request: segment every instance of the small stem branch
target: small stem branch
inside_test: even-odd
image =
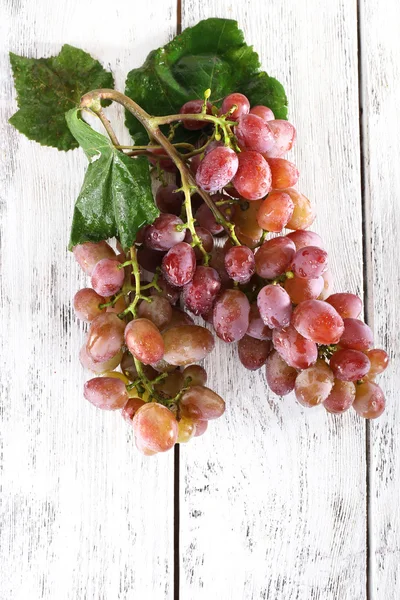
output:
[[[100,105],[100,109],[96,110],[93,106],[92,109],[96,114],[99,118],[107,132],[114,146],[118,147],[119,146],[119,142],[112,127],[110,122],[106,116],[103,110]]]

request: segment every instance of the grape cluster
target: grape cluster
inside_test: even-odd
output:
[[[218,337],[228,343],[237,342],[239,361],[250,371],[265,366],[267,384],[280,397],[294,390],[297,401],[308,408],[322,403],[329,413],[342,413],[352,406],[361,417],[377,418],[385,409],[385,398],[375,378],[388,367],[388,354],[383,350],[373,348],[372,330],[359,318],[363,307],[359,297],[350,293],[332,293],[333,283],[321,237],[308,229],[316,217],[310,201],[294,187],[300,175],[295,165],[284,157],[294,144],[296,132],[291,122],[276,120],[269,107],[251,105],[246,97],[235,92],[224,99],[219,109],[204,100],[192,100],[181,107],[181,126],[201,133],[195,151],[180,154],[192,179],[188,205],[182,175],[164,149],[149,147],[149,160],[160,172],[169,170],[176,183],[163,182],[155,194],[160,217],[140,231],[134,246],[125,252],[117,243],[118,255],[106,241],[78,245],[73,250],[78,263],[91,278],[92,287],[78,291],[73,302],[77,316],[90,324],[87,339],[80,353],[81,364],[97,375],[85,384],[84,397],[99,408],[122,411],[122,415],[133,427],[137,448],[147,455],[165,451],[204,433],[210,420],[220,417],[226,408],[223,399],[208,387],[205,369],[196,364],[214,349],[214,338],[208,327],[197,325],[189,313],[212,325]],[[200,115],[219,115],[219,126],[202,119]]]

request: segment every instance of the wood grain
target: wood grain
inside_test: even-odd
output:
[[[352,412],[338,418],[325,414],[323,408],[311,410],[301,408],[291,396],[281,399],[267,392],[263,372],[250,373],[239,366],[235,347],[220,344],[206,365],[210,373],[209,384],[226,398],[228,406],[226,417],[210,425],[208,433],[181,450],[181,597],[199,600],[210,598],[308,600],[366,599],[366,509],[365,424]],[[284,83],[290,100],[290,118],[298,128],[298,142],[293,157],[302,172],[299,188],[315,202],[318,216],[314,229],[325,239],[338,291],[362,292],[362,250],[357,67],[357,19],[355,3],[335,0],[322,6],[317,0],[264,2],[257,0],[232,3],[224,0],[182,1],[183,28],[209,16],[231,17],[238,20],[249,43],[254,44],[266,69]]]
[[[400,525],[400,509],[398,500],[400,485],[399,455],[400,451],[400,413],[398,400],[400,365],[400,335],[398,309],[398,300],[400,293],[400,279],[398,265],[400,226],[399,140],[400,132],[399,102],[400,96],[400,60],[398,48],[398,32],[400,21],[400,7],[397,1],[363,0],[360,5],[361,27],[362,88],[365,179],[366,251],[368,306],[368,320],[374,328],[376,345],[390,350],[391,366],[378,382],[384,390],[387,400],[387,408],[384,416],[370,424],[370,507],[369,511],[370,571],[371,599],[397,599],[400,595],[399,537]]]
[[[175,1],[155,0],[141,12],[128,0],[113,3],[67,0],[55,4],[46,0],[16,2],[3,0],[0,23],[1,122],[0,127],[1,163],[1,345],[2,349],[1,386],[1,501],[0,596],[2,600],[88,600],[148,598],[157,600],[173,598],[173,454],[150,460],[141,457],[134,447],[132,436],[119,414],[97,412],[82,397],[84,374],[77,355],[84,338],[84,329],[75,319],[70,306],[74,292],[87,283],[66,248],[73,204],[82,182],[86,161],[82,151],[63,153],[31,143],[6,123],[16,106],[8,57],[9,50],[30,56],[46,56],[58,53],[63,42],[71,43],[90,52],[114,72],[118,89],[123,89],[127,70],[142,63],[150,49],[167,41],[176,31]],[[122,131],[123,115],[119,113],[117,130]]]

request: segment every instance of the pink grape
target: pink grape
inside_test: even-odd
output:
[[[217,222],[210,208],[206,204],[202,204],[198,209],[195,214],[195,218],[200,227],[211,232],[212,235],[216,235],[223,232],[223,226],[218,223]]]
[[[367,374],[370,369],[371,364],[367,356],[363,353],[359,351],[350,349],[342,349],[335,352],[330,359],[330,366],[334,374],[335,378],[345,381],[357,381],[362,379]]]
[[[147,365],[156,363],[164,356],[164,346],[163,339],[160,332],[153,322],[145,318],[138,318],[128,323],[125,329],[125,343],[132,355],[141,362]]]
[[[259,340],[246,335],[238,341],[238,350],[239,360],[246,369],[251,370],[256,370],[262,367],[265,363],[271,349],[271,344],[270,340]]]
[[[274,139],[274,144],[265,154],[270,158],[278,158],[283,156],[290,151],[296,139],[296,129],[292,124],[285,120],[271,120],[268,124],[273,133]]]
[[[251,278],[255,271],[255,259],[252,250],[246,246],[234,246],[227,251],[225,255],[225,268],[230,278],[240,283],[247,283]]]
[[[212,141],[208,143],[204,150],[204,155],[208,154],[210,152],[217,147],[225,146],[222,140],[216,141],[218,140],[212,140]]]
[[[165,331],[172,328],[177,327],[183,325],[194,325],[194,321],[192,317],[188,313],[181,309],[177,307],[172,307],[172,317],[170,323],[162,330]]]
[[[297,376],[295,384],[295,395],[299,403],[306,407],[311,407],[316,406],[324,402],[328,397],[333,387],[334,381],[333,373],[324,360],[318,360],[315,364],[300,372]]]
[[[167,407],[155,402],[149,402],[137,410],[132,422],[136,444],[139,450],[145,454],[149,454],[164,452],[172,448],[176,444],[178,433],[178,424],[174,415]]]
[[[313,279],[304,279],[296,277],[286,279],[283,285],[290,297],[292,303],[297,305],[306,300],[317,299],[323,290],[324,282],[323,278],[321,276]]]
[[[177,366],[184,366],[202,360],[213,350],[215,342],[213,336],[210,331],[203,327],[195,325],[183,325],[163,331],[163,340],[165,349],[164,358],[169,364]]]
[[[191,281],[194,275],[196,268],[196,257],[193,248],[185,242],[182,242],[177,244],[167,252],[162,261],[162,271],[167,282],[174,286],[179,287],[183,286]]]
[[[83,288],[75,294],[73,303],[76,316],[82,320],[88,322],[92,321],[96,317],[104,312],[106,308],[100,309],[99,305],[106,302],[105,298],[96,293],[92,288]]]
[[[182,298],[185,305],[190,311],[197,315],[201,315],[206,313],[211,310],[221,286],[219,275],[216,270],[211,267],[199,266],[196,270],[192,280],[183,287]]]
[[[169,373],[173,372],[177,369],[176,365],[172,365],[168,363],[163,359],[161,359],[155,363],[154,362],[151,366],[156,372],[161,373]]]
[[[324,249],[323,243],[321,237],[316,233],[311,231],[298,229],[298,230],[290,232],[286,237],[290,239],[294,243],[296,247],[296,251],[307,246],[315,246]],[[284,192],[278,192],[281,194]]]
[[[324,402],[324,407],[329,413],[338,414],[347,411],[354,402],[356,390],[355,386],[353,382],[348,382],[335,379],[333,387],[328,397]]]
[[[203,100],[197,99],[195,100],[191,100],[185,103],[180,109],[179,114],[198,114],[202,113],[203,106],[204,104]],[[182,120],[182,124],[186,129],[191,130],[197,130],[201,129],[207,125],[209,121],[204,121],[198,120],[192,119],[194,120]],[[208,102],[206,104],[206,114],[211,114],[212,110],[212,105]]]
[[[366,351],[373,347],[373,333],[370,327],[360,320],[351,318],[343,318],[344,326],[344,330],[339,343],[342,348],[348,348],[356,350]]]
[[[183,225],[182,220],[175,215],[164,213],[155,219],[152,225],[150,225],[145,234],[145,243],[148,248],[161,251],[167,251],[175,245],[183,241],[185,236],[185,230],[180,231],[176,228]]]
[[[293,188],[287,188],[281,191],[283,191],[289,195],[294,205],[293,213],[286,226],[288,229],[297,230],[304,230],[311,226],[311,225],[315,219],[315,211],[311,204],[310,200]]]
[[[172,319],[172,309],[170,304],[167,299],[160,296],[153,296],[151,303],[144,300],[139,304],[137,312],[138,316],[150,320],[155,324],[157,328],[161,329],[167,325]]]
[[[252,303],[250,306],[249,321],[249,325],[246,333],[247,335],[256,339],[263,340],[272,339],[272,330],[264,324],[262,319],[258,308],[257,303]]]
[[[122,350],[118,351],[115,355],[108,360],[104,362],[95,362],[88,353],[86,348],[86,344],[84,344],[81,349],[79,354],[79,358],[81,363],[83,367],[88,369],[95,373],[100,374],[105,372],[114,370],[120,363],[123,355]]]
[[[261,153],[266,152],[272,148],[275,142],[274,134],[268,123],[258,116],[254,114],[248,114],[239,117],[238,122],[234,129],[235,134],[241,149],[253,151]]]
[[[120,379],[109,377],[96,377],[86,382],[84,386],[84,397],[96,407],[105,410],[115,410],[120,409],[125,405],[128,400],[128,396],[125,385]]]
[[[233,106],[236,105],[236,108],[230,113],[228,118],[231,120],[236,120],[240,117],[249,113],[250,109],[250,103],[246,96],[240,93],[232,93],[225,97],[222,103],[220,114],[224,114],[228,113]]]
[[[106,313],[100,315],[93,320],[90,325],[86,347],[86,350],[89,356],[93,361],[101,363],[108,361],[118,353],[122,347],[124,340],[124,333],[125,323],[121,320],[113,313]]]
[[[346,318],[352,318],[357,319],[361,313],[362,309],[362,301],[357,295],[349,293],[337,293],[329,296],[326,300],[329,304],[333,306],[343,319]]]
[[[187,385],[191,386],[195,385],[199,385],[204,386],[207,382],[207,373],[204,368],[199,365],[193,365],[185,367],[182,374],[185,382],[188,381]]]
[[[132,424],[133,418],[136,413],[145,403],[142,399],[134,397],[128,399],[128,400],[122,409],[121,415],[128,423]]]
[[[374,419],[380,416],[384,412],[386,403],[384,395],[379,385],[371,381],[366,381],[356,386],[356,394],[353,407],[359,416],[369,419]]]
[[[290,298],[286,291],[279,285],[267,285],[262,288],[258,294],[257,299],[257,305],[262,319],[266,325],[272,329],[277,328],[287,327],[290,323],[292,311],[292,306]]]
[[[126,306],[125,296],[123,295],[118,298],[118,299],[114,304],[109,306],[105,309],[107,313],[114,313],[118,315],[119,314],[125,310]]]
[[[261,245],[255,255],[255,263],[256,273],[261,277],[265,279],[273,279],[282,274],[289,268],[295,253],[295,246],[293,242],[286,237],[277,237],[268,240]]]
[[[257,213],[257,222],[262,229],[272,232],[280,232],[287,224],[293,214],[294,206],[293,202],[287,193],[274,190],[270,192],[266,198],[263,201]]]
[[[262,119],[267,122],[271,121],[275,119],[274,114],[271,109],[265,106],[259,105],[255,106],[250,109],[250,114],[254,114],[261,118]]]
[[[238,290],[228,290],[224,291],[214,305],[213,316],[213,324],[217,336],[226,342],[230,342],[239,341],[246,333],[249,323],[250,304],[245,294]]]
[[[195,227],[195,231],[199,238],[205,251],[208,253],[212,252],[214,245],[214,240],[212,235],[210,231],[202,227]],[[197,261],[203,260],[203,254],[199,247],[193,247]],[[183,240],[191,245],[193,240],[192,235],[189,229],[186,231],[185,240]]]
[[[266,362],[266,376],[267,382],[271,390],[276,394],[280,396],[284,396],[290,393],[294,388],[297,375],[297,370],[286,363],[282,358],[278,352],[274,350],[268,355]]]
[[[328,260],[328,255],[326,251],[316,246],[306,246],[297,251],[293,259],[291,268],[296,277],[310,279],[319,277],[327,270]]]
[[[317,300],[308,300],[301,303],[294,309],[292,323],[296,330],[304,337],[319,344],[337,344],[339,341],[344,330],[343,320],[333,307],[325,302]]]
[[[249,201],[261,199],[268,193],[271,187],[271,173],[270,168],[267,162],[259,152],[249,150],[241,152],[238,159],[238,168],[233,180],[233,185],[242,197]]]
[[[283,158],[268,158],[267,161],[270,168],[272,177],[271,186],[274,189],[283,189],[295,186],[299,178],[299,172],[295,164]]]
[[[159,209],[162,213],[166,213],[173,214],[179,216],[181,212],[182,206],[184,199],[184,193],[181,191],[177,191],[179,187],[175,184],[169,184],[165,186],[161,185],[157,190],[155,198],[156,204]]]
[[[273,334],[273,345],[284,361],[290,366],[297,369],[306,369],[316,361],[318,356],[318,349],[315,343],[305,338],[300,334],[296,330],[291,324],[287,327],[282,329],[274,329]]]
[[[225,412],[225,402],[218,394],[206,387],[196,385],[188,388],[181,397],[181,406],[184,416],[200,421],[205,420],[210,420],[218,418]]]
[[[332,294],[333,288],[333,276],[330,270],[328,268],[321,276],[324,282],[324,286],[322,291],[319,297],[318,296],[318,300],[325,300]]]
[[[106,241],[97,242],[97,243],[89,242],[78,245],[73,248],[73,254],[78,263],[87,275],[91,276],[94,268],[97,263],[104,258],[115,259],[115,252]]]
[[[194,437],[198,437],[204,434],[208,427],[208,421],[204,420],[205,421],[197,420],[193,420],[195,427],[196,425]]]
[[[367,378],[371,379],[385,371],[388,366],[389,362],[389,358],[388,353],[381,349],[373,349],[366,352],[366,354],[370,361],[371,365],[369,372],[368,370]]]
[[[106,258],[99,261],[94,267],[91,278],[91,283],[94,290],[101,296],[111,296],[119,292],[123,284],[125,275],[123,267],[120,269],[121,263],[115,259],[110,259]]]
[[[214,149],[205,156],[200,164],[196,173],[196,181],[199,187],[208,192],[215,192],[225,187],[230,182],[237,172],[239,163],[237,154],[230,148],[226,146],[221,146]]]

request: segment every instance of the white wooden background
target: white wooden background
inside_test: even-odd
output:
[[[398,406],[400,328],[399,305],[400,167],[400,55],[399,48],[400,6],[398,0],[259,0],[154,0],[150,2],[90,0],[0,0],[1,319],[0,586],[0,600],[210,600],[397,600],[400,596],[400,469],[399,462],[400,410]],[[290,396],[282,400],[267,392],[263,373],[249,373],[240,367],[233,349],[221,343],[207,362],[211,385],[227,399],[227,416],[212,424],[205,436],[173,453],[150,459],[141,457],[134,449],[132,437],[119,415],[100,413],[82,399],[83,373],[77,358],[84,334],[71,309],[72,294],[86,282],[66,249],[72,209],[87,162],[80,151],[63,153],[31,143],[6,124],[16,105],[7,51],[33,56],[55,55],[65,41],[85,49],[113,70],[119,90],[129,69],[141,64],[149,51],[167,42],[177,31],[210,16],[236,18],[261,57],[264,68],[284,82],[290,102],[290,118],[298,128],[298,142],[293,157],[301,171],[300,189],[315,201],[318,217],[314,228],[325,238],[336,282],[334,290],[365,293],[367,321],[374,327],[377,345],[389,349],[393,364],[382,380],[388,401],[385,415],[369,425],[352,413],[335,417],[321,409],[305,410]],[[113,108],[113,114],[122,132],[122,114]]]

